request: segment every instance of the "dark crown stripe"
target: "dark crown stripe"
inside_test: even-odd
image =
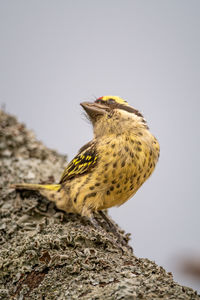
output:
[[[144,124],[146,124],[146,122],[142,114],[137,110],[128,105],[124,105],[116,102],[115,99],[109,98],[111,99],[106,100],[106,101],[101,98],[99,98],[94,102],[99,103],[101,103],[105,105],[106,105],[112,109],[121,109],[126,111],[130,113],[133,113],[139,117],[141,117]]]
[[[118,104],[117,108],[127,111],[131,113],[133,113],[139,117],[143,118],[142,119],[143,125],[144,123],[147,129],[149,127],[146,125],[146,121],[141,113],[137,110],[129,106],[124,105],[120,104]]]
[[[137,110],[129,106],[123,105],[124,104],[119,104],[118,103],[117,108],[122,109],[131,113],[133,113],[137,115],[138,116],[143,118],[143,115]]]

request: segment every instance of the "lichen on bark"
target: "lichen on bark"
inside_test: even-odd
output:
[[[103,220],[99,219],[102,224],[102,232],[95,229],[89,221],[74,214],[68,214],[60,211],[51,203],[36,193],[30,192],[17,193],[9,187],[11,183],[22,182],[52,183],[57,181],[66,163],[66,158],[47,148],[35,138],[34,134],[17,121],[15,117],[1,111],[0,116],[0,212],[1,216],[0,223],[0,299],[116,299],[200,299],[196,292],[190,288],[181,286],[174,281],[171,273],[167,273],[164,269],[148,259],[137,258],[128,247],[115,243],[116,239],[106,226]],[[128,236],[116,225],[124,239],[128,241]]]

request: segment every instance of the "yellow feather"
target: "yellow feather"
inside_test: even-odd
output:
[[[15,184],[11,185],[11,187],[19,190],[21,189],[21,190],[25,189],[30,190],[47,190],[58,191],[60,188],[61,187],[60,184],[45,185],[41,184],[33,184],[23,183],[21,184]]]
[[[114,100],[119,104],[121,104],[129,106],[129,104],[123,99],[117,96],[113,96],[109,95],[108,96],[104,96],[100,98],[104,101],[108,101],[109,99],[113,99]]]

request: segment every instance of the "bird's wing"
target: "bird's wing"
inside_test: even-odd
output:
[[[72,178],[82,175],[89,172],[96,166],[98,158],[96,150],[96,147],[94,142],[89,142],[80,149],[78,154],[75,157],[67,166],[64,171],[62,175],[59,183],[61,184]]]

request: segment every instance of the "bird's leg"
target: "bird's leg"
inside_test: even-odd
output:
[[[102,228],[97,221],[97,220],[93,214],[89,217],[89,219],[90,221],[95,228],[96,230],[97,228],[97,230],[102,232],[103,231]]]
[[[91,223],[95,228],[101,235],[105,235],[105,230],[103,228],[101,223],[97,221],[99,220],[96,218],[95,217],[93,213],[89,218],[89,219]],[[121,248],[119,249],[123,252],[121,253],[124,254],[124,250],[122,248],[120,243],[119,245],[118,240],[116,243],[116,241],[112,239],[111,241],[113,245],[114,244],[116,247],[117,248]]]
[[[106,215],[103,211],[98,211],[99,215],[103,218],[108,225],[110,229],[111,230],[112,230],[116,233],[117,232],[116,227],[113,223]]]
[[[109,227],[110,231],[114,234],[113,235],[117,237],[117,238],[123,246],[127,246],[127,241],[122,236],[119,232],[114,224],[106,215],[103,211],[98,211],[99,215],[103,218]]]

